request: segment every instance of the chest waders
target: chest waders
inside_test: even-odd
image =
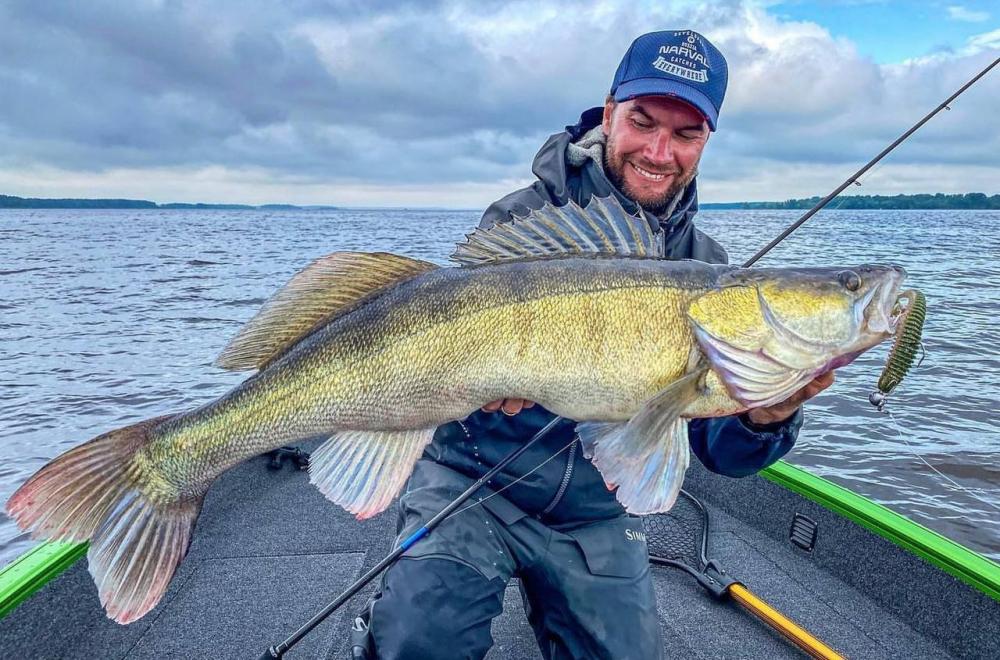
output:
[[[286,652],[333,612],[396,561],[411,547],[448,517],[503,469],[545,436],[562,418],[557,416],[532,437],[529,441],[507,456],[425,524],[327,606],[280,644],[270,647],[260,656],[260,660],[283,657]],[[858,179],[940,111],[949,108],[949,104],[997,65],[1000,61],[998,57],[932,111],[926,115],[881,152],[808,211],[773,240],[743,264],[744,269],[750,267],[775,246],[852,184],[861,185]],[[745,607],[784,635],[791,637],[788,631],[780,627],[786,619],[738,583],[734,581],[720,587]],[[706,560],[699,570],[687,565],[682,565],[705,585],[696,573],[703,575],[705,570],[718,571],[713,562]],[[818,645],[816,658],[840,658],[835,652],[816,640]],[[682,564],[663,557],[658,563]]]
[[[503,459],[419,529],[402,542],[398,547],[351,585],[327,606],[280,644],[270,647],[260,656],[260,660],[283,658],[287,651],[343,604],[395,562],[411,547],[428,534],[506,467],[522,455],[537,442],[541,440],[562,418],[556,417],[534,435],[530,440]]]

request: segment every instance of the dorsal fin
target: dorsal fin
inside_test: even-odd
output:
[[[439,267],[432,263],[388,253],[337,252],[318,259],[297,274],[262,306],[258,312],[227,345],[215,362],[217,366],[230,370],[241,370],[261,368],[323,323],[353,308],[362,300],[391,285],[395,285]]]
[[[627,212],[615,196],[593,197],[585,209],[571,201],[561,208],[548,203],[524,217],[476,230],[457,246],[451,260],[461,265],[475,265],[523,259],[592,254],[657,258],[662,257],[662,241],[644,216],[636,217]]]

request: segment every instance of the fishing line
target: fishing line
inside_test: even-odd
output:
[[[877,164],[862,177],[857,178],[852,182],[855,187],[863,187],[870,184],[873,179],[875,179],[875,175],[880,172],[882,168],[884,168],[888,161],[882,161]],[[839,196],[836,205],[826,209],[830,211],[836,210],[840,210],[850,197],[845,195],[846,196]]]
[[[991,491],[978,488],[974,489],[963,486],[956,482],[936,468],[920,455],[909,441],[905,437],[899,424],[893,415],[891,411],[887,409],[886,411],[900,438],[909,450],[912,455],[936,474],[959,490],[980,502],[999,511],[1000,511],[1000,506],[989,501],[977,495],[974,490],[986,494],[994,495]],[[999,498],[1000,494],[996,494]]]
[[[877,171],[874,167],[880,163],[887,155],[943,109],[951,110],[950,104],[970,87],[994,68],[1000,61],[999,56],[950,96],[901,135],[881,152],[843,182],[835,189],[787,228],[783,232],[744,263],[743,268],[750,267],[811,217],[826,206],[843,191],[853,184],[861,185],[861,177],[871,170],[872,176]],[[931,465],[912,449],[890,412],[890,418],[896,426],[900,437],[915,456],[934,472],[966,493],[996,509],[1000,510],[998,506],[979,498],[949,478]],[[836,209],[843,205],[846,198],[842,198]]]
[[[502,460],[492,469],[430,520],[425,526],[418,530],[332,602],[282,643],[268,648],[261,656],[261,660],[280,658],[305,635],[398,558],[411,546],[429,533],[438,524],[452,515],[465,501],[486,484],[503,469],[549,432],[563,418],[557,416],[523,445]],[[827,205],[847,187],[859,181],[860,177],[941,110],[947,108],[950,103],[1000,62],[999,57],[898,138],[878,155],[802,216],[766,246],[742,265],[748,268],[816,213]],[[568,445],[537,466],[535,471],[566,449]],[[497,493],[510,487],[512,483]]]
[[[950,109],[950,103],[954,100],[997,65],[1000,61],[998,57],[933,110],[905,132],[881,152],[803,215],[794,223],[787,228],[777,237],[743,264],[744,269],[751,266],[774,247],[851,185],[859,181],[860,177],[867,172],[900,144],[939,112],[944,109]]]
[[[553,429],[562,418],[556,417],[550,421],[524,444],[517,448],[505,457],[411,535],[400,543],[393,551],[365,573],[330,603],[281,643],[269,647],[261,655],[259,660],[279,659],[307,634],[398,559],[411,547],[429,534],[441,523],[498,474],[531,448]]]
[[[852,184],[857,187],[862,188],[867,185],[870,185],[871,181],[875,179],[875,175],[882,170],[888,162],[887,160],[878,163],[868,172],[861,178],[855,179]],[[826,210],[840,210],[850,197],[845,195],[843,196],[839,196],[837,204]]]
[[[949,104],[973,84],[985,75],[1000,62],[998,57],[936,108],[925,116],[881,152],[808,211],[778,236],[743,264],[743,268],[748,268],[815,214],[826,206],[844,190],[852,184],[861,185],[860,178],[867,173],[894,149],[934,116],[943,109],[950,109]],[[462,509],[459,513],[479,504],[511,487],[559,455],[571,445],[572,441],[527,473],[502,489],[479,501]],[[558,416],[533,437],[531,442],[536,441],[554,427],[562,418]],[[446,519],[455,514],[442,511],[435,519]],[[404,551],[408,548],[411,540],[407,539],[400,548]],[[843,205],[846,200],[842,199],[835,209]],[[477,489],[489,482],[487,478]],[[457,507],[457,500],[452,503],[452,507]],[[471,496],[472,492],[466,491],[466,496]],[[928,464],[936,472],[941,473]],[[500,471],[495,469],[494,475]],[[963,490],[959,484],[954,484]],[[413,536],[418,537],[419,532]],[[903,438],[908,447],[908,442]],[[942,474],[947,480],[952,481]]]
[[[461,513],[479,505],[500,494],[534,473],[567,449],[577,440],[576,436],[568,443],[549,457],[526,473],[519,477],[509,484],[492,493],[486,497],[479,499],[475,502],[449,515],[446,519],[456,516]],[[484,486],[490,485],[488,481]]]

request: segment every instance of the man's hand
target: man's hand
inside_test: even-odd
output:
[[[783,402],[767,407],[752,409],[746,413],[751,422],[760,425],[765,425],[783,421],[791,417],[800,405],[829,387],[834,381],[834,372],[830,371],[819,376]]]
[[[535,402],[525,399],[509,398],[507,399],[502,399],[491,402],[482,407],[482,411],[490,413],[500,410],[506,415],[511,416],[518,414],[523,409],[534,407]]]

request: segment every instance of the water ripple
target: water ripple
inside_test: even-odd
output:
[[[267,212],[42,210],[0,211],[0,232],[6,251],[0,285],[0,501],[53,456],[107,430],[150,417],[200,405],[220,395],[246,377],[214,368],[211,363],[235,332],[281,284],[314,259],[337,250],[391,251],[445,265],[454,243],[479,222],[475,211],[392,210],[271,211]],[[1000,212],[854,212],[824,212],[768,255],[761,265],[809,265],[899,262],[908,269],[911,284],[927,294],[926,359],[889,400],[898,428],[867,404],[887,351],[874,351],[838,373],[836,385],[809,404],[800,441],[787,459],[869,497],[979,551],[1000,560],[1000,437],[996,416],[1000,408],[1000,236]],[[699,226],[727,246],[734,264],[745,259],[798,216],[794,211],[741,211],[700,213]],[[31,542],[6,519],[0,521],[0,565],[27,548]],[[957,489],[932,471],[923,460],[966,489]],[[955,245],[975,246],[956,259]]]

